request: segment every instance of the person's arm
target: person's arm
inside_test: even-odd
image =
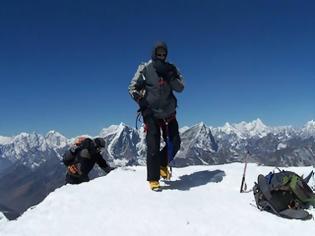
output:
[[[169,82],[171,89],[177,92],[182,92],[184,89],[184,82],[182,74],[179,72],[177,68],[173,64],[169,64],[171,68],[171,73]]]
[[[129,85],[128,90],[129,93],[133,99],[137,102],[139,102],[142,98],[142,96],[141,91],[144,89],[145,85],[145,79],[144,72],[145,66],[144,64],[140,64],[134,76]]]
[[[67,166],[72,165],[75,161],[75,155],[70,149],[68,150],[63,154],[63,158],[62,160],[65,166]]]
[[[99,152],[98,154],[97,152],[96,157],[96,162],[99,166],[99,167],[103,169],[103,170],[109,167],[109,166],[106,161]]]
[[[86,138],[80,145],[80,150],[85,151],[80,155],[84,154],[87,155],[94,156],[97,152],[95,144],[93,140],[89,138]],[[87,158],[86,156],[85,158]]]

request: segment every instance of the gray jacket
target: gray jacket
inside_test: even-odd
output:
[[[146,63],[139,65],[138,69],[130,83],[128,90],[133,99],[137,101],[137,97],[143,97],[146,101],[154,116],[159,119],[163,119],[168,117],[176,111],[177,101],[172,91],[180,92],[184,90],[183,76],[177,70],[179,77],[175,79],[173,79],[168,83],[161,83],[161,79],[158,75],[153,65],[152,60],[151,60]]]

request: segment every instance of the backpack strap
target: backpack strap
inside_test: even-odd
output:
[[[258,177],[258,184],[262,193],[263,193],[264,197],[269,201],[270,201],[272,197],[271,192],[271,190],[268,183],[266,178],[261,173]]]

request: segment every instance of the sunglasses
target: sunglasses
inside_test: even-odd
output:
[[[156,56],[161,57],[166,57],[167,54],[163,53],[158,53],[160,54],[156,54]]]

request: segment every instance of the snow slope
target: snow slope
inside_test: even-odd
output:
[[[244,165],[237,163],[224,165],[208,166],[194,166],[182,168],[174,168],[174,176],[173,181],[163,183],[164,188],[163,192],[154,192],[150,191],[147,184],[145,167],[133,167],[117,169],[108,175],[77,186],[66,185],[50,194],[42,203],[25,213],[15,221],[1,222],[0,235],[32,236],[53,235],[127,235],[144,236],[179,235],[183,236],[200,235],[226,236],[231,235],[287,235],[313,235],[315,227],[314,220],[304,221],[283,219],[266,212],[260,212],[254,205],[253,193],[239,193],[240,182]],[[247,182],[250,188],[259,173],[267,174],[274,167],[261,167],[251,163],[248,167]],[[300,174],[308,174],[313,167],[289,168]],[[311,213],[315,214],[315,210],[311,209]]]
[[[3,225],[8,222],[8,220],[2,212],[0,212],[0,227]]]

